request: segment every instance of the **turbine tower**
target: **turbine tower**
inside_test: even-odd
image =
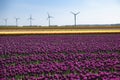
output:
[[[76,26],[76,19],[77,15],[81,12],[73,13],[75,12],[71,12],[74,16],[74,26]]]
[[[30,24],[31,27],[32,25],[32,21],[33,19],[31,14],[29,18]]]
[[[6,17],[4,20],[5,22],[5,26],[7,26],[7,23],[8,19]]]
[[[51,24],[51,18],[53,18],[53,17],[49,15],[49,14],[48,12],[48,16],[47,20],[48,18],[48,22],[49,26],[48,24],[49,28]]]
[[[21,19],[16,17],[15,19],[16,21],[16,26],[18,26],[18,20]]]

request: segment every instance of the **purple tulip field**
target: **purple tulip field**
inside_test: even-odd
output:
[[[0,36],[0,80],[120,80],[120,35],[118,34],[102,34],[96,35],[93,34],[89,35],[31,35],[11,36]]]

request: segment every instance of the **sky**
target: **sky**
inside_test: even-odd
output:
[[[53,17],[51,20],[51,25],[60,25],[58,26],[65,25],[73,25],[74,23],[74,18],[73,14],[70,13],[71,11],[75,13],[79,12],[81,13],[77,15],[77,25],[92,24],[113,24],[120,23],[120,0],[0,0],[0,25],[5,25],[5,23],[4,19],[8,18],[7,25],[14,25],[16,24],[15,19],[16,17],[19,18],[18,23],[19,26],[28,25],[30,24],[29,18],[31,14],[33,18],[32,23],[34,25],[38,25],[47,26],[48,24],[47,13],[48,13]]]

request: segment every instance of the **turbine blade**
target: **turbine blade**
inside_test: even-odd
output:
[[[79,13],[76,13],[77,16],[80,12],[77,12]]]
[[[74,13],[71,11],[72,14],[76,14]]]
[[[55,18],[52,16],[50,16],[50,18]]]

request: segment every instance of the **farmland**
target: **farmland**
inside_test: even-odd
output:
[[[6,36],[0,36],[0,80],[21,80],[19,79],[26,80],[119,80],[120,78],[120,35],[118,34],[91,34],[81,35],[83,34],[75,35],[57,35],[53,34],[55,35],[29,35],[10,36],[12,35]]]
[[[54,26],[48,27],[34,27],[36,26],[29,27],[31,26],[25,27],[14,27],[10,26],[12,27],[0,27],[0,35],[9,35],[13,34],[11,35],[17,34],[15,35],[24,34],[22,35],[27,34],[27,35],[30,34],[89,34],[93,33],[91,34],[101,33],[99,34],[104,33],[120,33],[120,27],[118,26],[80,26],[76,27],[72,26],[68,27],[70,26],[66,27],[64,26],[60,27],[56,26],[55,28]]]

